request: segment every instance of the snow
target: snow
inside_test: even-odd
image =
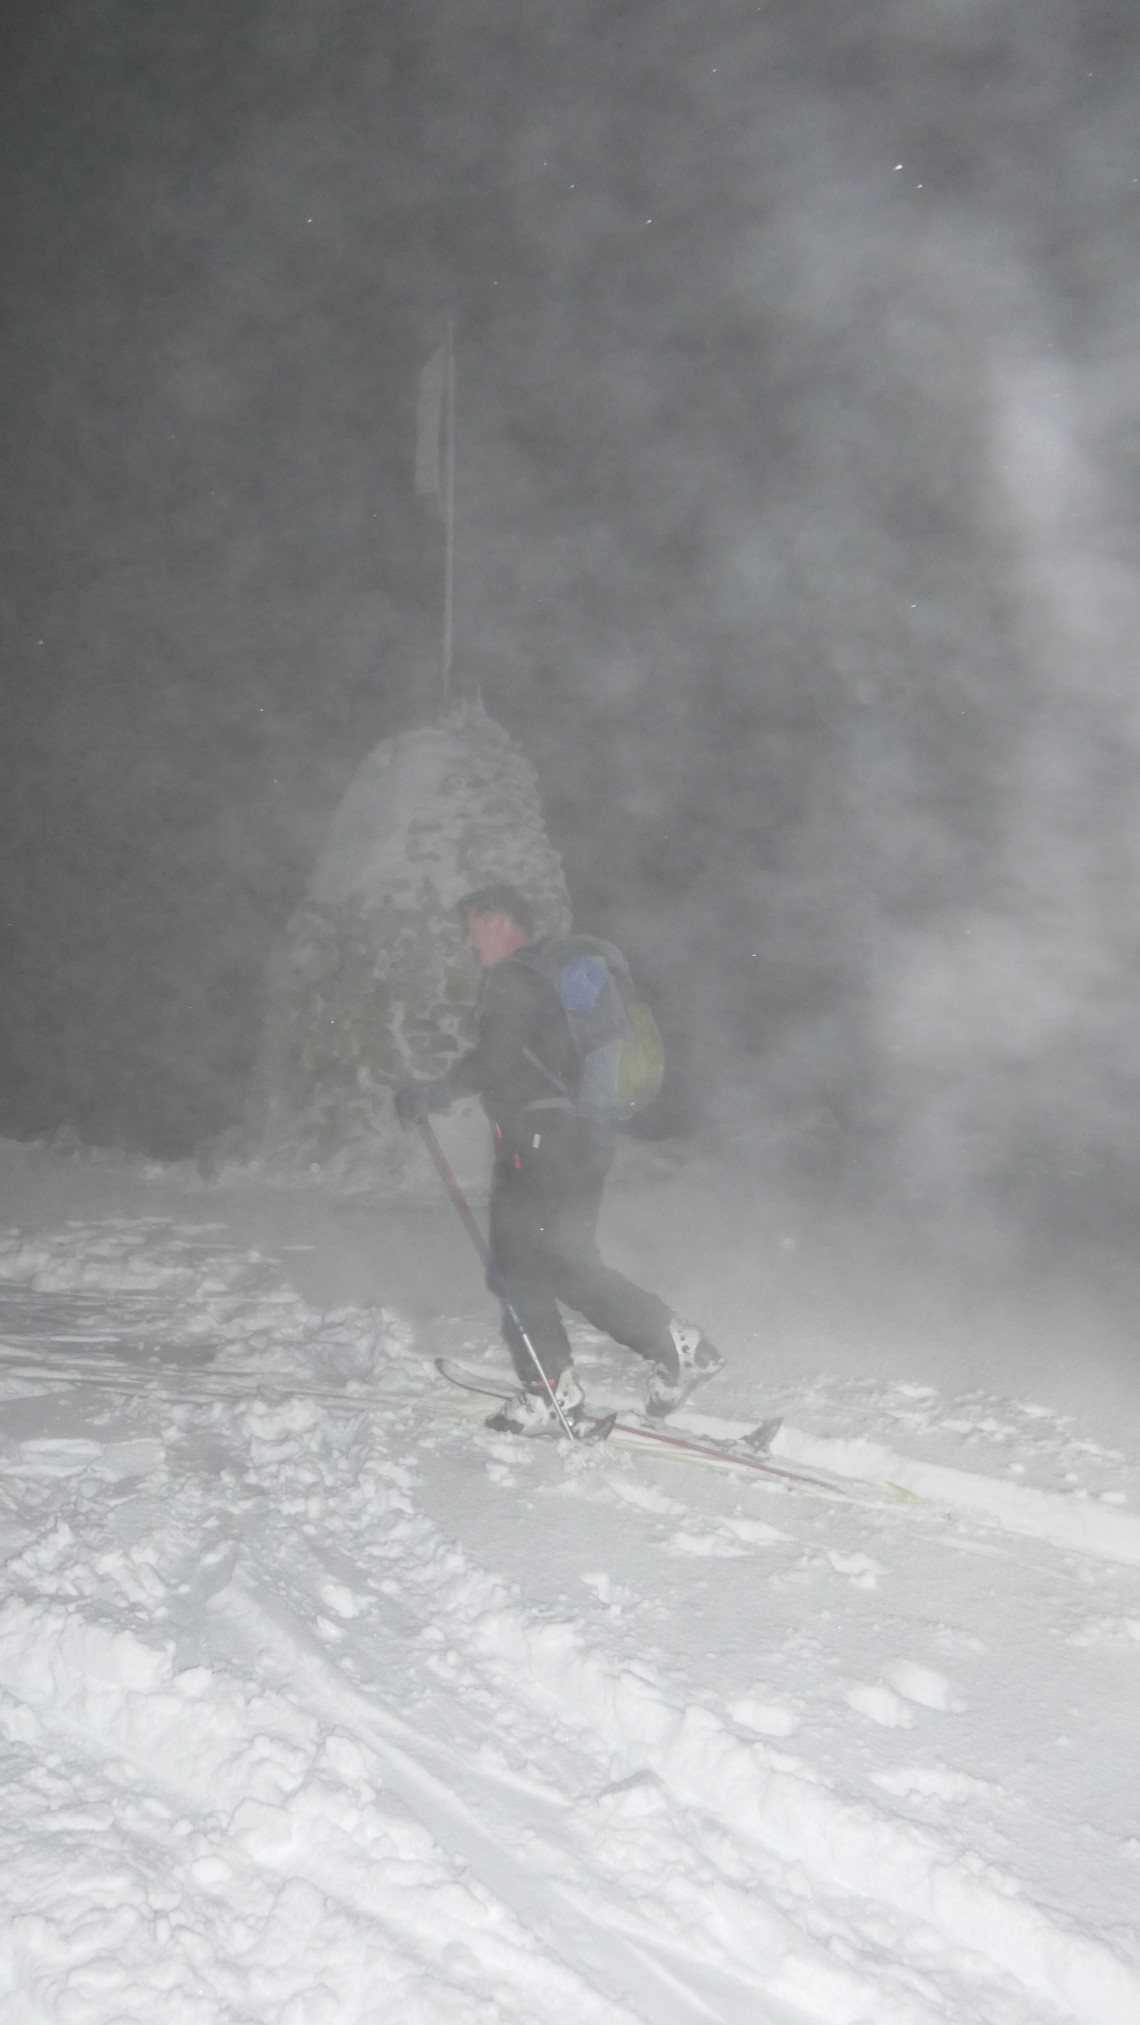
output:
[[[442,1352],[502,1369],[491,1304],[452,1210],[278,1190],[252,1176],[210,1193],[182,1169],[91,1163],[0,1147],[5,1226],[0,1233],[0,2016],[14,2024],[343,2025],[350,2020],[495,2025],[1133,2025],[1140,2016],[1140,1849],[1134,1715],[1140,1680],[1140,1427],[1099,1321],[1079,1358],[1065,1358],[1078,1305],[1043,1287],[1052,1337],[1030,1316],[1015,1353],[1008,1304],[986,1330],[871,1265],[866,1304],[841,1237],[765,1217],[745,1184],[658,1151],[628,1149],[609,1212],[608,1249],[709,1324],[730,1360],[682,1424],[725,1431],[783,1412],[775,1456],[837,1474],[835,1496],[624,1450],[511,1441],[482,1427],[475,1398],[441,1386],[431,1360]],[[592,1401],[629,1407],[638,1397],[637,1361],[579,1327],[575,1352]]]

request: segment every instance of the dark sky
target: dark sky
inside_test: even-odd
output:
[[[0,1131],[36,1134],[70,1120],[84,1137],[177,1152],[233,1115],[258,1027],[261,966],[352,768],[375,739],[433,708],[439,538],[410,492],[416,370],[453,310],[460,385],[457,667],[536,759],[580,914],[618,934],[663,995],[678,1040],[755,1080],[816,1145],[850,1144],[935,1192],[1000,1168],[1129,1168],[1119,1120],[1134,1088],[1135,636],[1140,25],[1130,0],[781,0],[752,4],[307,0],[75,0],[9,14],[0,108],[6,378],[0,465],[4,987],[0,1016]]]

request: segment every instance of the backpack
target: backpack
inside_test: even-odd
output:
[[[575,1110],[605,1113],[618,1121],[631,1118],[657,1096],[664,1076],[664,1046],[651,1008],[638,996],[626,961],[614,945],[588,936],[551,937],[527,954],[559,994],[581,1065],[576,1093],[567,1092],[559,1079],[526,1049],[527,1058],[571,1097]]]

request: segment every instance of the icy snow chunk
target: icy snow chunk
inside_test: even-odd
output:
[[[845,1691],[845,1699],[852,1710],[883,1727],[909,1727],[915,1721],[911,1707],[888,1686],[881,1682],[873,1684],[855,1684]]]
[[[330,1578],[322,1583],[320,1593],[322,1601],[341,1618],[350,1619],[358,1616],[365,1607],[364,1601],[346,1584]]]
[[[333,1732],[325,1740],[319,1759],[320,1766],[328,1769],[334,1777],[348,1785],[358,1788],[369,1780],[370,1766],[360,1745],[354,1738],[339,1732]]]
[[[667,1805],[665,1789],[659,1777],[647,1768],[641,1768],[605,1786],[597,1796],[596,1804],[604,1809],[607,1816],[611,1821],[634,1823],[664,1813]]]
[[[74,1475],[84,1470],[100,1459],[102,1452],[100,1443],[84,1438],[47,1437],[26,1439],[19,1443],[20,1462],[17,1466],[22,1472],[49,1477]]]
[[[984,1781],[941,1765],[902,1767],[874,1772],[871,1776],[873,1782],[883,1790],[899,1798],[931,1798],[960,1804],[986,1795],[993,1789]]]
[[[613,1478],[608,1487],[620,1500],[653,1513],[668,1515],[678,1515],[686,1512],[687,1507],[651,1486],[637,1481]]]
[[[116,1481],[149,1474],[164,1460],[164,1444],[157,1439],[139,1438],[115,1441],[104,1445],[98,1464],[99,1474]]]
[[[877,1586],[879,1576],[888,1572],[883,1566],[863,1553],[846,1554],[828,1550],[827,1559],[836,1572],[848,1575],[853,1587],[872,1589]]]
[[[260,1443],[277,1444],[287,1447],[293,1437],[308,1433],[322,1425],[318,1403],[312,1400],[294,1396],[282,1401],[255,1398],[242,1408],[252,1437]]]
[[[616,1614],[623,1608],[635,1603],[639,1600],[633,1590],[612,1581],[607,1572],[585,1573],[580,1577],[584,1584],[596,1593],[600,1602]]]
[[[721,1527],[736,1537],[751,1544],[766,1545],[789,1540],[791,1536],[782,1530],[763,1521],[733,1517],[726,1517],[719,1522]]]
[[[702,1557],[722,1558],[739,1556],[746,1551],[742,1545],[727,1538],[721,1533],[697,1534],[681,1529],[671,1535],[667,1544],[670,1551],[674,1553]]]
[[[231,1867],[224,1859],[214,1853],[195,1859],[191,1866],[191,1878],[201,1888],[208,1891],[223,1891],[230,1883],[234,1874]]]
[[[885,1667],[883,1680],[874,1684],[856,1684],[846,1692],[846,1701],[854,1711],[886,1727],[907,1727],[914,1721],[911,1704],[938,1711],[959,1711],[964,1705],[953,1699],[949,1682],[940,1673],[914,1662],[898,1661]]]
[[[906,1700],[932,1710],[947,1711],[960,1711],[964,1705],[952,1697],[950,1684],[942,1674],[914,1662],[898,1661],[884,1668],[884,1678],[893,1689]]]
[[[735,1723],[762,1736],[786,1737],[792,1735],[800,1726],[801,1718],[791,1710],[779,1704],[761,1701],[753,1696],[745,1696],[729,1705],[729,1715]]]
[[[231,1819],[230,1830],[235,1840],[256,1860],[267,1862],[279,1861],[292,1853],[302,1840],[304,1826],[286,1808],[272,1802],[246,1797],[239,1803]]]
[[[100,1688],[152,1691],[169,1683],[173,1674],[168,1650],[146,1646],[130,1632],[118,1632],[46,1605],[25,1603],[13,1599],[0,1610],[0,1681],[12,1692],[35,1703],[49,1698],[57,1705],[72,1700],[85,1684]]]

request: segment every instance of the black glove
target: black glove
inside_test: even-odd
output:
[[[396,1089],[394,1099],[396,1115],[401,1125],[406,1128],[416,1124],[427,1117],[433,1110],[444,1109],[450,1101],[450,1093],[444,1080],[409,1082]]]

